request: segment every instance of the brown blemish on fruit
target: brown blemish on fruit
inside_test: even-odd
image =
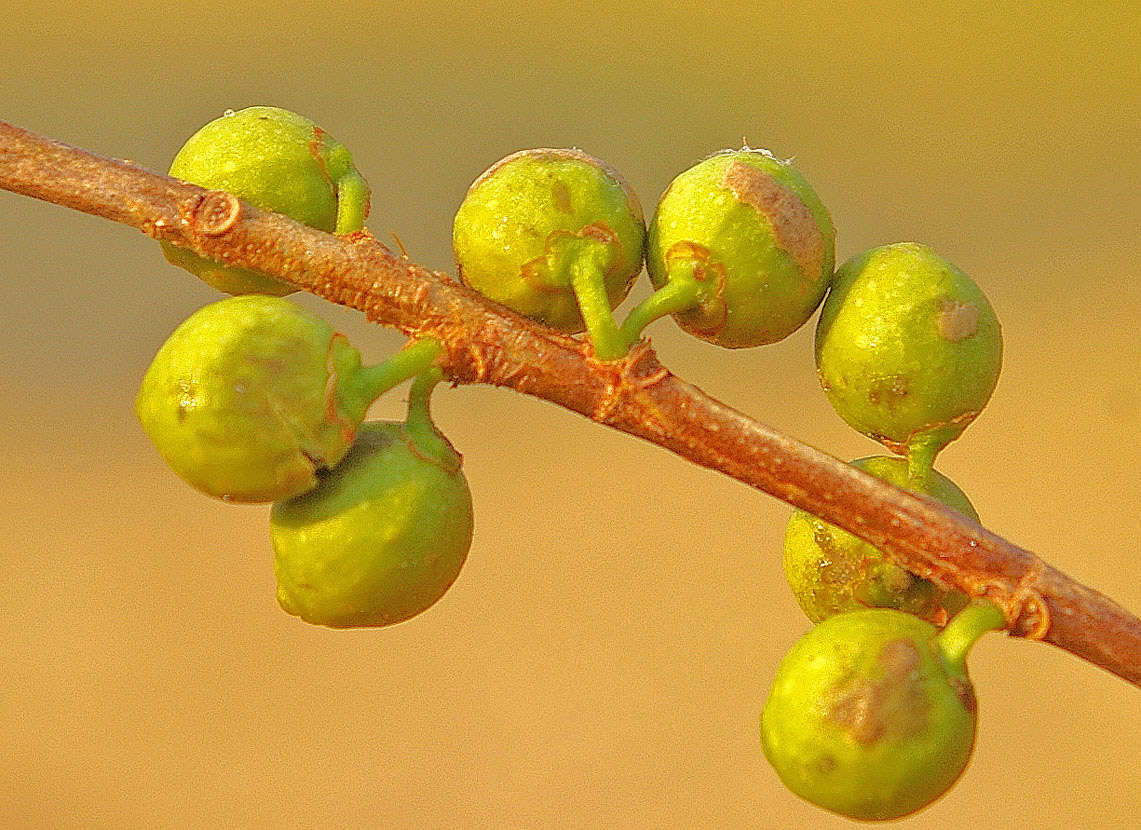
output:
[[[561,212],[569,215],[573,213],[571,194],[569,189],[565,182],[557,179],[552,185],[551,193],[555,208]]]
[[[823,275],[825,241],[818,225],[810,210],[794,192],[757,167],[740,161],[733,161],[728,165],[722,181],[739,201],[753,207],[765,216],[772,226],[777,246],[792,257],[802,277],[813,284],[819,282]]]
[[[231,229],[241,215],[241,202],[231,194],[221,191],[210,191],[203,198],[194,212],[194,218],[199,230],[204,236],[211,237],[221,236]]]
[[[909,381],[906,376],[898,375],[891,376],[875,378],[870,382],[867,397],[869,402],[875,406],[884,405],[889,411],[895,409],[896,405],[909,395]]]
[[[339,351],[349,346],[347,338],[339,332],[334,332],[327,346],[325,356],[326,380],[324,392],[324,417],[326,424],[337,427],[340,431],[343,443],[346,447],[351,445],[357,433],[357,426],[341,412],[339,401],[339,384],[341,379],[336,370],[336,356]]]
[[[948,684],[966,711],[972,715],[977,714],[977,700],[972,683],[966,677],[952,676],[947,678]]]
[[[711,283],[714,287],[713,294],[685,313],[686,329],[698,337],[715,338],[727,324],[728,308],[723,295],[726,282],[726,270],[724,265],[716,259],[708,248],[690,241],[680,241],[673,244],[665,254],[667,274],[671,263],[678,261],[685,261],[694,263],[694,279],[701,283]]]
[[[896,639],[885,644],[878,657],[879,671],[873,671],[870,677],[856,677],[833,701],[826,714],[827,719],[841,727],[858,743],[869,746],[888,736],[897,739],[916,734],[926,727],[929,702],[920,682],[921,657],[914,643],[906,639]]]
[[[975,304],[967,302],[960,302],[952,298],[942,298],[939,303],[936,319],[936,326],[941,338],[950,342],[958,342],[973,336],[977,331],[980,314],[979,308]]]
[[[314,158],[324,178],[332,185],[334,185],[332,178],[328,169],[325,151],[328,145],[328,135],[320,126],[313,125],[313,137],[308,144],[308,149],[310,153]]]

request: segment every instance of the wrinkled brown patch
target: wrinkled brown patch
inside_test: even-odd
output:
[[[773,227],[776,244],[793,258],[803,279],[816,284],[823,276],[825,240],[810,210],[796,194],[756,167],[739,161],[734,161],[727,167],[723,180],[724,185],[730,189],[739,201],[753,207],[765,216]]]
[[[904,736],[914,734],[925,728],[929,703],[920,682],[919,672],[921,660],[918,650],[910,640],[898,639],[886,643],[881,650],[878,660],[881,671],[871,677],[856,677],[837,696],[827,711],[827,718],[847,731],[855,741],[866,747],[884,738],[890,729],[893,736]]]
[[[950,342],[958,342],[973,336],[977,331],[980,314],[979,308],[974,303],[963,303],[951,298],[944,298],[940,300],[936,317],[936,326],[941,338]]]

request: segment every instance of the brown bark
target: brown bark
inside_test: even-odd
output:
[[[445,343],[445,353],[437,362],[456,383],[491,383],[548,400],[665,448],[693,462],[721,472],[816,515],[873,543],[909,571],[978,596],[988,596],[1005,609],[1011,634],[1046,640],[1141,687],[1141,620],[1101,594],[1069,578],[1037,557],[931,500],[895,487],[769,428],[711,398],[662,367],[647,342],[638,345],[626,359],[611,364],[596,362],[584,342],[554,332],[487,301],[445,274],[429,271],[391,252],[365,232],[338,238],[242,203],[229,194],[205,190],[122,162],[97,156],[0,122],[0,187],[116,221],[199,254],[267,273],[333,302],[363,311],[371,321],[398,328],[412,337],[431,335]]]

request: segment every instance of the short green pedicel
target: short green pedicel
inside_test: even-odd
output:
[[[925,807],[948,790],[964,770],[972,752],[976,733],[976,697],[964,663],[969,649],[981,635],[1004,624],[1003,614],[994,604],[984,601],[969,605],[940,632],[933,625],[898,610],[878,609],[848,612],[829,618],[803,636],[781,662],[761,716],[761,741],[766,756],[786,786],[800,797],[826,809],[860,820],[895,820]]]
[[[228,113],[202,127],[183,146],[171,164],[170,175],[203,187],[226,191],[263,209],[280,213],[317,229],[342,234],[360,230],[368,213],[370,192],[365,180],[356,170],[347,149],[307,118],[277,107],[258,106]],[[282,296],[296,289],[266,275],[205,259],[181,248],[163,242],[163,252],[170,262],[190,271],[219,290],[232,294],[255,293]]]
[[[235,502],[268,502],[294,495],[316,486],[318,470],[334,465],[344,456],[369,405],[383,392],[424,370],[439,353],[439,344],[431,339],[420,340],[380,365],[362,368],[359,353],[325,321],[283,298],[251,295],[229,298],[203,307],[180,325],[160,349],[144,376],[135,404],[138,419],[166,462],[188,483],[207,494]]]
[[[652,283],[670,302],[653,298],[646,302],[662,303],[661,313],[673,313],[680,326],[693,335],[727,348],[743,348],[779,341],[801,326],[819,305],[831,281],[834,264],[834,230],[829,214],[811,187],[795,169],[765,151],[746,149],[719,153],[708,158],[676,177],[660,200],[648,231],[647,268]],[[623,329],[629,338],[654,316],[636,309]]]
[[[967,596],[956,590],[945,590],[904,570],[867,542],[804,511],[795,510],[788,521],[784,545],[784,567],[787,579],[799,604],[813,622],[819,622],[838,613],[869,607],[886,607],[905,611],[940,625],[967,603]],[[879,456],[852,461],[854,466],[904,488],[912,489],[934,498],[975,521],[979,517],[968,499],[951,480],[934,471],[921,486],[910,481],[907,462],[903,459]]]
[[[470,549],[473,527],[472,501],[459,456],[432,425],[427,410],[427,397],[435,378],[425,377],[414,383],[408,422],[363,424],[352,450],[338,466],[324,475],[317,489],[275,505],[270,513],[278,600],[282,608],[308,622],[333,627],[385,626],[407,620],[433,605],[455,581]]]
[[[453,231],[454,251],[461,280],[480,293],[518,312],[571,334],[587,330],[600,359],[621,357],[626,351],[610,311],[625,298],[642,267],[645,229],[641,206],[634,192],[610,166],[578,150],[536,149],[517,152],[497,162],[473,183],[456,214]]]
[[[968,276],[927,247],[916,243],[901,243],[873,249],[848,261],[837,270],[834,285],[822,310],[816,333],[816,362],[821,383],[833,407],[852,427],[911,459],[914,477],[922,480],[939,450],[960,435],[985,406],[995,388],[1001,365],[1002,344],[1000,327],[994,311],[978,286]]]

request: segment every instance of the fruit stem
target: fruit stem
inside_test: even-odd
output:
[[[455,452],[436,428],[430,413],[430,399],[435,387],[443,378],[443,371],[437,367],[432,367],[417,375],[411,386],[405,423],[405,430],[421,455],[435,459],[441,463],[455,460]]]
[[[925,491],[931,477],[935,459],[946,443],[928,435],[914,438],[908,442],[906,452],[909,486],[912,490]]]
[[[336,180],[337,213],[334,230],[334,234],[345,234],[361,230],[368,211],[370,190],[364,178],[353,169]]]
[[[982,599],[976,599],[953,617],[935,638],[936,649],[941,653],[947,664],[961,672],[965,672],[965,663],[968,652],[981,636],[987,632],[1004,628],[1006,623],[1004,612],[993,601]]]
[[[583,319],[596,356],[600,361],[613,361],[624,357],[628,350],[628,345],[622,337],[612,314],[604,280],[603,264],[599,262],[600,257],[609,257],[609,251],[598,245],[589,245],[571,258],[568,267],[571,286],[576,296]]]
[[[621,326],[620,331],[623,340],[629,349],[640,337],[642,332],[649,324],[662,317],[692,308],[700,301],[701,284],[695,279],[695,263],[690,261],[670,269],[666,283],[656,290],[647,298],[633,308]]]
[[[442,343],[432,337],[422,337],[405,345],[400,351],[381,363],[373,366],[360,368],[346,378],[341,389],[342,407],[347,415],[356,420],[362,419],[370,406],[381,396],[402,382],[425,371],[443,351]]]

